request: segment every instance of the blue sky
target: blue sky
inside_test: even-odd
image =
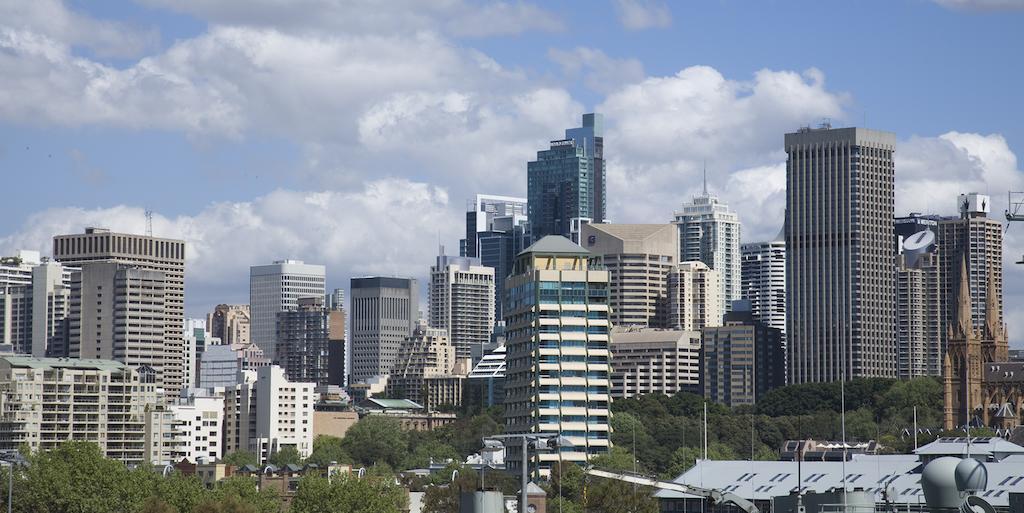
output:
[[[584,112],[597,109],[607,114],[610,214],[618,222],[662,222],[699,187],[699,164],[707,159],[711,188],[740,212],[746,241],[773,236],[782,222],[783,132],[830,117],[837,125],[863,125],[893,131],[898,135],[897,211],[953,212],[958,191],[989,191],[1001,212],[1007,189],[1023,190],[1017,154],[1024,149],[1021,100],[1024,0],[754,1],[671,2],[631,1],[539,3],[442,0],[437,3],[304,0],[283,6],[269,0],[97,2],[43,0],[29,3],[0,2],[0,168],[7,193],[0,205],[0,250],[46,248],[50,235],[94,224],[139,232],[145,207],[156,211],[156,232],[190,241],[188,311],[197,316],[218,302],[246,302],[248,265],[283,257],[328,264],[329,285],[343,287],[350,276],[375,273],[425,276],[438,240],[455,249],[466,199],[476,192],[525,194],[525,161]],[[1024,273],[1007,265],[1006,315],[1015,341],[1024,323]],[[1008,231],[1007,262],[1016,261],[1024,248],[1019,226]]]

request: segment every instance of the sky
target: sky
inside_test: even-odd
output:
[[[785,200],[784,134],[805,125],[864,126],[896,133],[896,213],[955,214],[957,193],[975,191],[993,196],[993,216],[1002,217],[1008,191],[1024,191],[1019,153],[1024,151],[1024,108],[1018,92],[1024,80],[1024,0],[694,1],[597,0],[558,2],[439,0],[292,0],[158,0],[118,1],[0,0],[0,255],[27,248],[49,253],[51,236],[98,226],[143,234],[146,208],[154,211],[153,234],[187,240],[186,314],[201,317],[216,304],[248,302],[248,266],[287,258],[328,265],[328,288],[346,287],[351,276],[378,274],[425,278],[441,243],[453,254],[463,233],[466,201],[477,193],[526,195],[526,162],[591,110],[605,114],[609,215],[614,222],[661,223],[701,188],[701,167],[706,162],[710,190],[740,213],[744,241],[768,240],[780,230]],[[1006,230],[1005,311],[1012,345],[1024,347],[1024,266],[1013,265],[1024,253],[1023,223]]]

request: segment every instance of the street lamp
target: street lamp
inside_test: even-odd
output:
[[[522,447],[522,453],[520,503],[520,513],[527,513],[528,494],[527,489],[529,483],[528,470],[528,450],[531,446],[537,451],[548,449],[558,450],[562,447],[572,447],[574,444],[567,438],[560,435],[554,436],[543,436],[536,434],[524,433],[526,434],[514,434],[494,435],[483,439],[486,448],[488,440],[498,441],[515,439],[520,440]]]

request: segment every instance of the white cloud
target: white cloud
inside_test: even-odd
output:
[[[612,218],[621,222],[667,221],[682,202],[700,190],[702,163],[707,162],[709,187],[740,213],[745,232],[753,239],[772,237],[778,232],[782,219],[777,190],[785,181],[780,182],[778,163],[784,160],[781,135],[814,120],[826,117],[842,119],[845,96],[826,90],[822,73],[813,69],[803,73],[763,70],[756,73],[752,81],[729,80],[712,67],[694,65],[668,77],[652,77],[610,94],[598,108],[609,119],[605,147],[609,162],[609,196]]]
[[[15,30],[31,31],[59,41],[64,44],[87,47],[101,57],[136,57],[155,47],[159,40],[159,34],[155,29],[143,30],[121,23],[105,20],[99,20],[69,9],[60,0],[34,0],[26,2],[0,2],[0,24]]]
[[[671,26],[672,22],[671,11],[665,2],[658,0],[615,0],[615,5],[620,23],[629,30],[640,30],[650,28],[663,28]]]
[[[395,179],[369,181],[362,189],[350,192],[278,190],[250,201],[215,203],[194,214],[170,218],[155,214],[154,234],[183,239],[187,242],[187,269],[188,307],[193,315],[218,302],[232,299],[243,302],[248,266],[284,258],[295,258],[328,265],[329,282],[344,287],[349,276],[376,274],[422,277],[431,264],[438,236],[451,241],[459,236],[459,225],[450,221],[459,211],[450,203],[446,189],[427,184]],[[80,232],[85,226],[100,226],[131,233],[143,233],[145,220],[142,207],[122,205],[108,208],[90,209],[71,207],[47,209],[32,215],[19,231],[0,239],[0,254],[8,254],[15,249],[36,249],[49,254],[53,235]]]
[[[1024,0],[932,0],[944,7],[961,10],[990,11],[1024,10]]]
[[[225,0],[214,2],[202,0],[142,0],[147,4],[192,15],[214,24],[260,28],[268,28],[296,34],[326,33],[331,34],[393,33],[440,30],[454,36],[479,37],[516,34],[531,31],[562,31],[563,24],[557,15],[534,4],[522,1],[475,2],[460,0],[435,0],[427,2],[416,0],[299,0],[284,2],[277,0]]]
[[[616,90],[627,84],[642,81],[645,77],[644,67],[638,59],[618,59],[610,57],[600,50],[586,47],[578,47],[572,50],[549,49],[548,57],[559,65],[567,77],[574,80],[582,75],[584,84],[588,88],[593,91],[605,94]]]

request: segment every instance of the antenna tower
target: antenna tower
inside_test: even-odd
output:
[[[152,223],[153,215],[153,211],[147,208],[145,211],[145,217],[146,227],[145,232],[146,236],[151,237],[153,236],[153,228]]]

